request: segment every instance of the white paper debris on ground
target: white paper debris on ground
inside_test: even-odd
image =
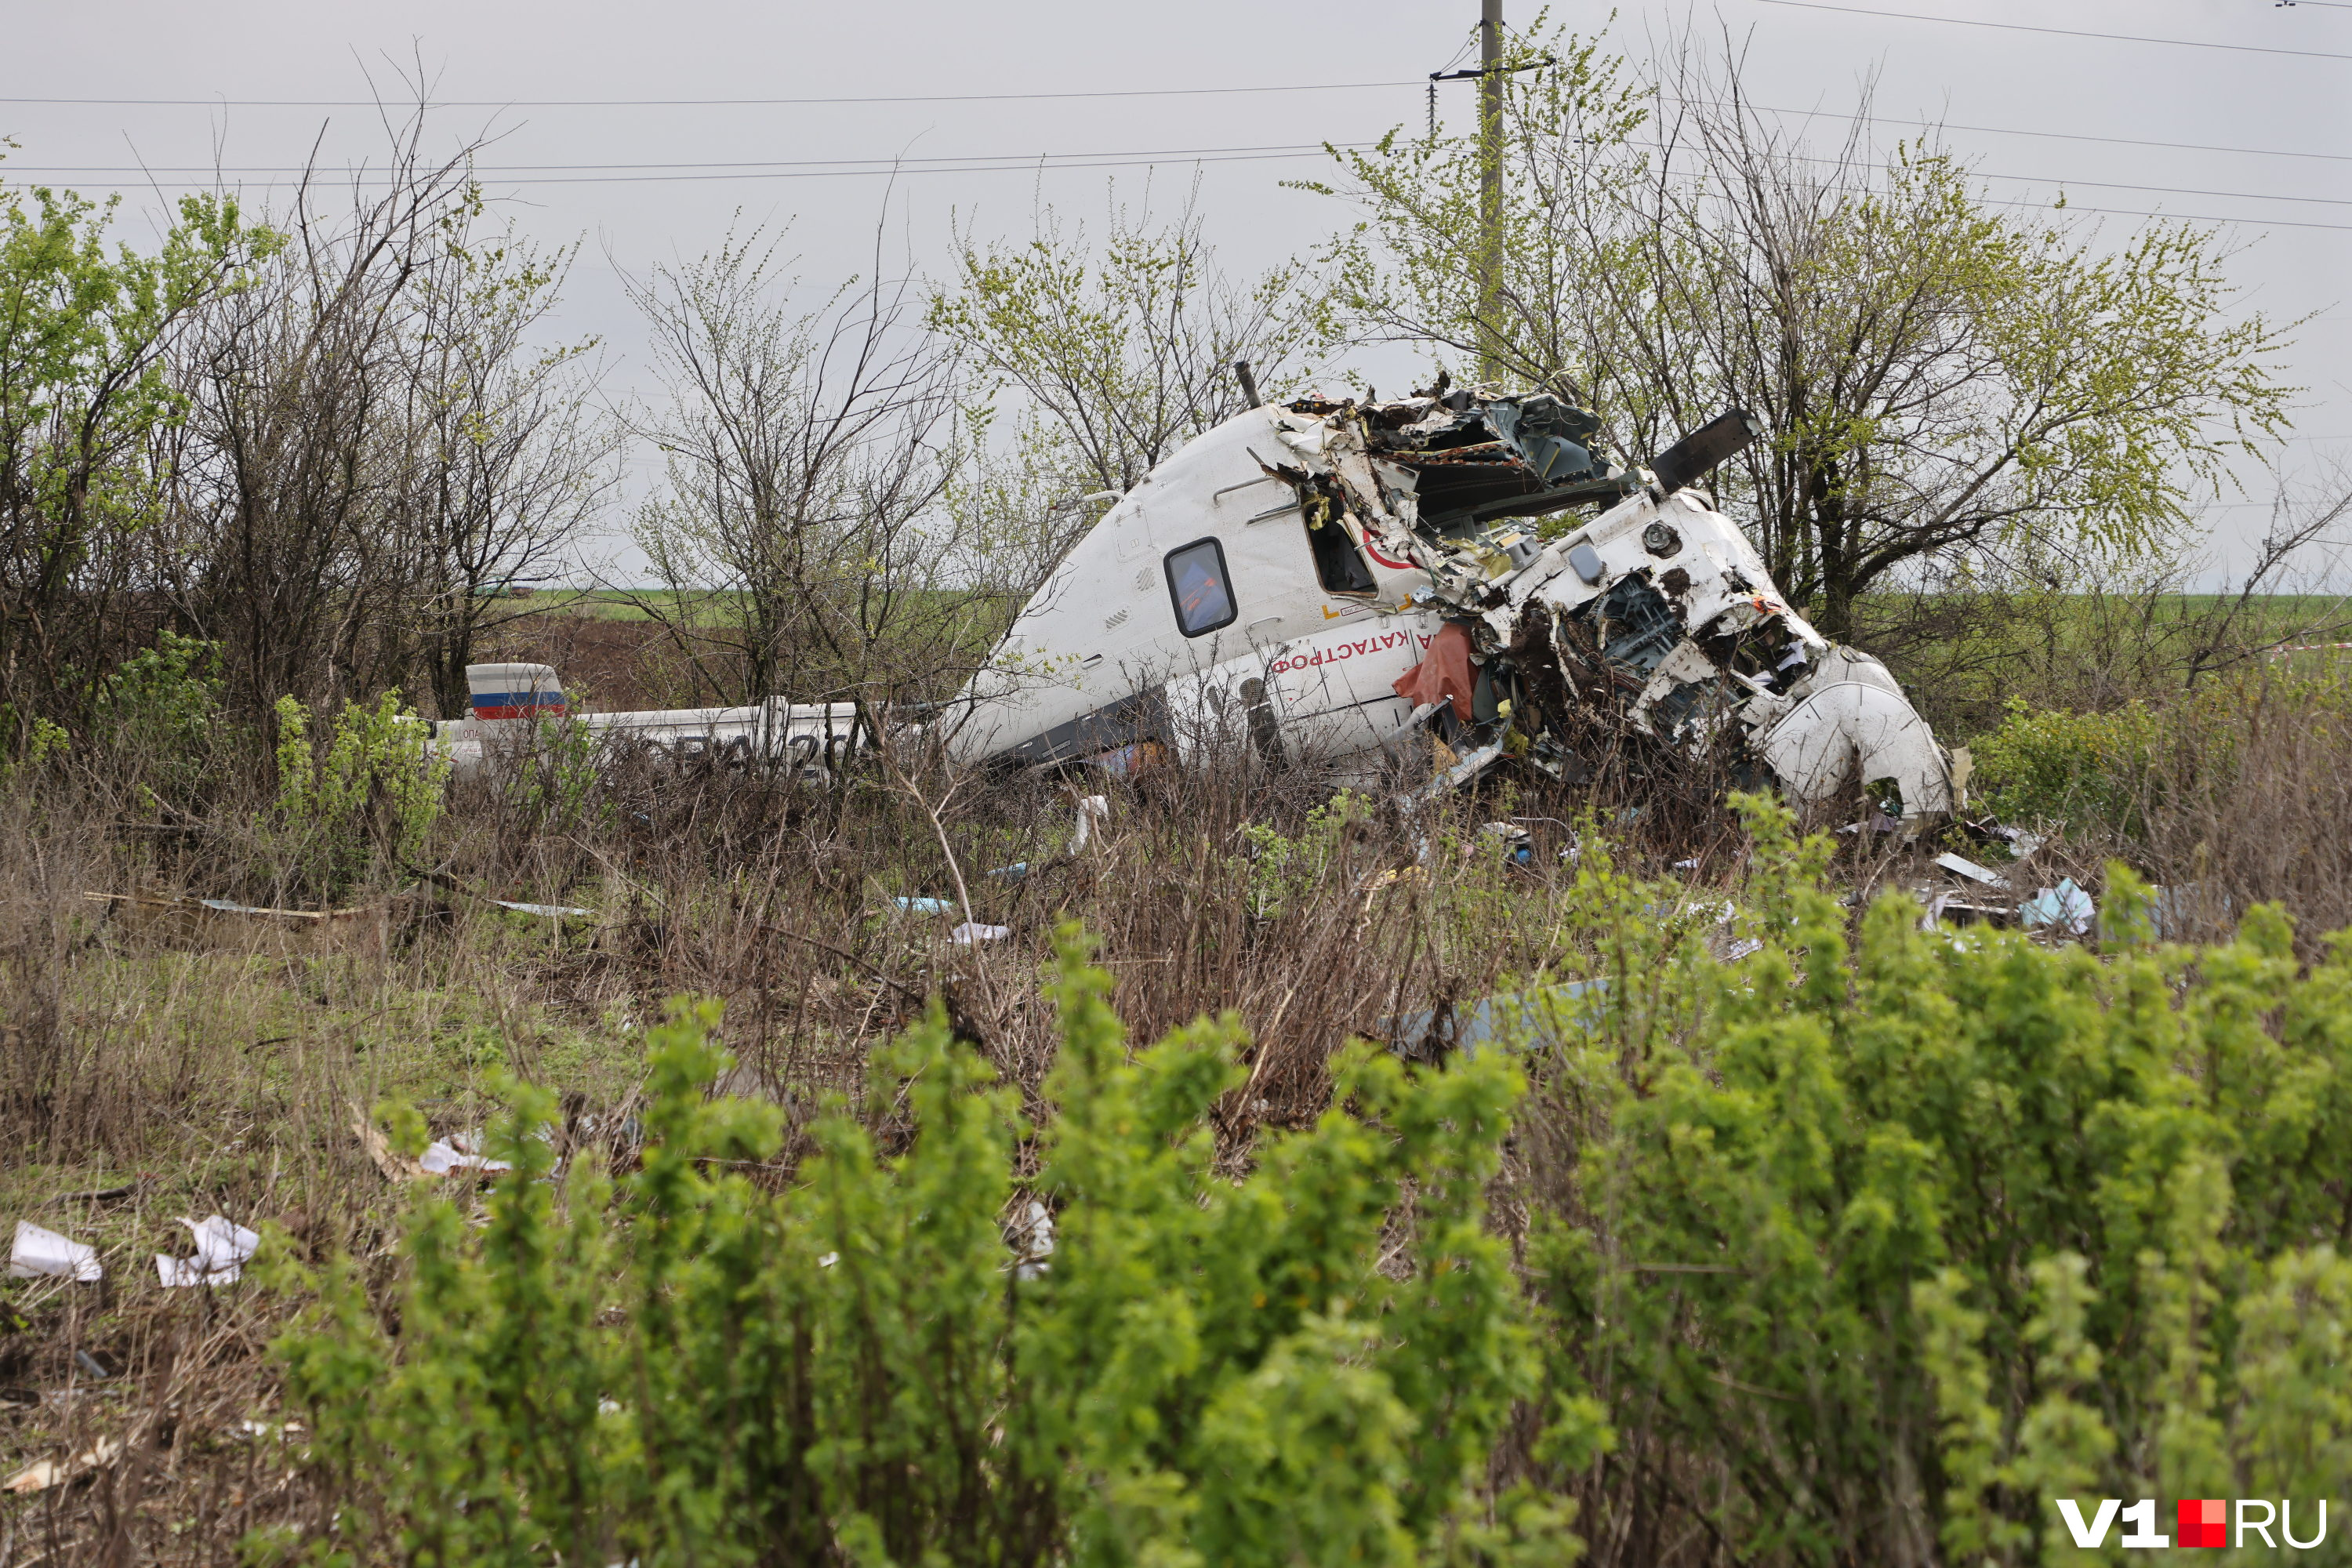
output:
[[[26,1279],[47,1277],[68,1278],[79,1282],[98,1282],[103,1275],[95,1247],[75,1241],[22,1219],[16,1225],[8,1273],[11,1278]]]
[[[106,1437],[99,1439],[91,1447],[65,1460],[43,1460],[25,1468],[0,1483],[0,1490],[14,1494],[32,1494],[63,1485],[100,1466],[112,1463],[122,1452],[125,1445],[120,1438]]]
[[[418,1160],[419,1167],[427,1174],[441,1175],[461,1171],[503,1172],[512,1168],[510,1163],[488,1158],[476,1152],[478,1142],[465,1134],[455,1134],[451,1139],[436,1141],[428,1145]]]
[[[195,1257],[184,1259],[158,1254],[155,1260],[163,1286],[169,1288],[232,1283],[240,1278],[242,1266],[257,1249],[260,1238],[257,1233],[239,1226],[216,1213],[200,1222],[182,1216],[177,1223],[188,1227],[194,1238]]]
[[[578,907],[496,900],[490,900],[499,907],[529,915],[556,918],[592,918],[595,910]]]
[[[956,927],[950,933],[950,941],[961,945],[969,945],[978,942],[1003,940],[1012,936],[1011,928],[1005,926],[966,922]]]
[[[1093,839],[1096,823],[1107,824],[1110,811],[1107,795],[1094,795],[1076,798],[1077,817],[1076,833],[1071,847],[1071,853],[1082,852]]]
[[[1727,949],[1724,955],[1724,963],[1736,963],[1760,951],[1763,945],[1760,940],[1753,938],[1745,938],[1734,942]]]
[[[1999,887],[2005,885],[2004,879],[1990,869],[1955,853],[1946,852],[1937,856],[1934,862],[1937,866],[1958,875],[1989,886]]]
[[[1018,1259],[1015,1269],[1016,1279],[1033,1279],[1046,1272],[1050,1266],[1047,1260],[1055,1250],[1055,1230],[1050,1212],[1041,1201],[1030,1200],[1022,1216],[1013,1224],[1008,1240]]]
[[[2034,898],[2020,905],[2019,914],[2023,926],[2030,930],[2046,927],[2078,935],[2088,933],[2096,913],[2094,900],[2070,879],[2063,879],[2056,888],[2042,888]]]

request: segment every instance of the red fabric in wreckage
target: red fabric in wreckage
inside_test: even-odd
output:
[[[1416,706],[1451,700],[1456,718],[1465,724],[1472,721],[1475,679],[1470,659],[1472,645],[1467,626],[1449,621],[1432,640],[1423,661],[1392,684],[1395,693]]]

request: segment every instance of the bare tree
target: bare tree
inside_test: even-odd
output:
[[[167,521],[157,531],[156,571],[184,624],[220,645],[231,697],[256,716],[286,692],[318,700],[403,687],[434,693],[444,715],[463,710],[466,668],[481,636],[515,612],[499,592],[560,559],[612,485],[614,439],[598,417],[583,346],[538,346],[572,252],[542,253],[485,224],[486,203],[469,171],[478,142],[436,153],[422,110],[392,127],[386,166],[353,173],[343,201],[322,178],[306,178],[280,225],[290,239],[247,284],[215,300],[172,369],[194,409],[174,447]]]
[[[431,270],[449,235],[447,220],[472,203],[467,148],[445,158],[428,154],[421,112],[400,130],[378,195],[365,174],[352,176],[350,208],[331,217],[320,210],[307,178],[283,224],[292,241],[251,287],[225,298],[210,316],[185,370],[195,400],[200,463],[177,477],[192,538],[178,595],[184,617],[221,646],[232,692],[257,714],[287,691],[320,697],[398,684],[413,650],[410,552],[389,526],[409,491],[407,417],[415,283]]]
[[[958,544],[952,522],[937,506],[950,476],[957,414],[951,361],[918,329],[910,284],[883,276],[878,235],[875,269],[809,310],[797,306],[769,237],[756,230],[688,265],[660,268],[628,287],[651,331],[667,396],[664,405],[637,413],[634,427],[664,456],[664,486],[638,511],[634,532],[666,591],[635,602],[667,625],[710,690],[751,701],[783,690],[799,700],[892,700],[936,676],[959,642]]]
[[[536,348],[532,332],[544,324],[574,253],[569,248],[543,256],[509,232],[481,244],[458,232],[433,257],[414,290],[413,315],[402,335],[401,484],[387,522],[409,555],[404,566],[421,660],[445,715],[463,712],[467,699],[466,669],[482,636],[524,613],[511,590],[560,565],[617,481],[617,431],[599,413],[583,358],[593,343]]]

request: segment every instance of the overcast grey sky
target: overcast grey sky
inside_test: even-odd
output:
[[[1461,48],[1477,16],[1475,0],[1087,6],[1057,0],[859,5],[675,0],[664,5],[420,0],[400,6],[282,0],[96,2],[16,11],[0,79],[0,132],[18,143],[0,178],[124,192],[127,237],[142,238],[162,201],[218,164],[257,199],[317,147],[329,163],[381,155],[384,131],[370,109],[284,104],[403,93],[401,73],[421,59],[438,100],[475,102],[436,111],[451,143],[481,130],[499,136],[482,160],[487,184],[532,236],[588,242],[561,315],[564,332],[603,336],[614,387],[638,384],[644,352],[613,271],[709,248],[734,221],[790,223],[803,276],[825,280],[866,266],[892,159],[938,161],[898,176],[890,219],[894,254],[938,266],[953,216],[990,232],[1025,233],[1035,201],[1092,215],[1112,198],[1178,200],[1198,173],[1209,230],[1232,267],[1258,267],[1309,246],[1344,216],[1329,202],[1278,184],[1323,168],[1317,142],[1365,140],[1424,116],[1424,78]],[[2105,209],[2112,238],[2155,212],[2229,220],[2246,304],[2281,317],[2315,315],[2298,332],[2294,379],[2308,387],[2288,468],[2352,450],[2352,313],[2344,301],[2352,246],[2352,5],[2264,0],[1622,0],[1607,37],[1638,60],[1677,26],[1725,27],[1748,43],[1750,91],[1771,108],[1837,115],[1874,74],[1882,120],[1939,119],[1998,197]],[[2221,497],[2223,542],[2262,521],[2259,494]],[[1567,0],[1551,14],[1585,31],[1609,21],[1610,6]],[[727,105],[708,100],[885,97],[925,101]],[[949,95],[1126,94],[950,101]],[[1509,21],[1531,22],[1535,6],[1511,0]],[[1458,114],[1467,84],[1442,89]]]

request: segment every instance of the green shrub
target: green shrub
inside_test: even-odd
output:
[[[2141,823],[2141,797],[2161,727],[2158,714],[2140,701],[2098,714],[2037,709],[2014,697],[1999,729],[1972,744],[1976,781],[1988,807],[2003,819],[2042,826],[2065,824],[2089,829],[2135,833]]]
[[[183,637],[166,628],[159,633],[156,645],[126,659],[100,684],[93,706],[93,735],[124,775],[136,779],[162,804],[184,809],[193,805],[216,776],[215,759],[221,752],[226,724],[218,644]]]
[[[1344,789],[1307,813],[1299,835],[1294,838],[1265,824],[1251,823],[1244,827],[1250,912],[1260,919],[1273,919],[1316,895],[1341,855],[1349,829],[1368,820],[1373,805],[1370,797]]]
[[[1640,1033],[1615,1016],[1645,1003],[1614,992],[1594,1016],[1592,1038],[1630,1042],[1617,1050],[1562,1045],[1530,1062],[1542,1104],[1586,1108],[1583,1141],[1532,1247],[1533,1271],[1555,1317],[1562,1396],[1598,1395],[1624,1448],[1654,1467],[1604,1460],[1591,1475],[1612,1518],[1695,1514],[1738,1561],[1801,1563],[2076,1562],[2053,1499],[2291,1497],[2303,1533],[2352,1471],[2352,1262],[2342,1255],[2352,1203],[2352,941],[2339,938],[2323,966],[2299,974],[2284,915],[2257,908],[2232,943],[2201,952],[2149,943],[2146,890],[2120,866],[2109,870],[2105,957],[1998,931],[1925,931],[1907,897],[1882,897],[1850,938],[1847,913],[1821,882],[1828,845],[1792,843],[1786,813],[1748,803],[1759,847],[1753,956],[1699,980],[1700,1001],[1675,995],[1676,1031]],[[2340,1526],[2306,1561],[2347,1561]]]
[[[290,695],[278,700],[278,794],[266,837],[281,851],[281,875],[328,899],[340,895],[380,869],[394,868],[418,853],[443,811],[450,763],[433,750],[431,729],[388,690],[372,706],[348,701],[337,717],[323,756],[309,736],[310,714]]]
[[[312,1455],[349,1500],[330,1547],[346,1561],[442,1563],[1356,1563],[1570,1560],[1564,1510],[1514,1496],[1489,1523],[1475,1497],[1496,1435],[1535,1364],[1507,1251],[1482,1220],[1519,1079],[1499,1058],[1416,1079],[1388,1056],[1358,1048],[1338,1065],[1340,1103],[1310,1130],[1270,1140],[1247,1176],[1222,1174],[1204,1115],[1238,1081],[1232,1022],[1198,1024],[1130,1058],[1098,973],[1066,932],[1057,984],[1064,1047],[1047,1088],[1055,1115],[1037,1129],[935,1012],[888,1056],[869,1123],[835,1112],[814,1129],[815,1151],[780,1193],[764,1178],[782,1136],[772,1107],[705,1096],[724,1058],[708,1042],[714,1010],[678,1008],[652,1038],[644,1165],[612,1186],[579,1167],[553,1186],[548,1096],[517,1085],[494,1152],[512,1162],[478,1232],[447,1198],[421,1201],[408,1227],[396,1312],[380,1318],[345,1261],[311,1279],[279,1262],[279,1282],[316,1289],[318,1301],[278,1343],[290,1394],[313,1421]],[[1034,1201],[1056,1211],[1051,1255],[1024,1220]]]

